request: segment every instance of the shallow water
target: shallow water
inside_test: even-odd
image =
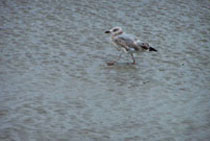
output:
[[[177,0],[173,1],[163,0],[159,1],[153,0],[147,0],[127,2],[99,1],[90,0],[64,1],[40,1],[14,0],[14,1],[0,1],[0,134],[0,141],[44,141],[48,140],[57,141],[119,141],[152,141],[156,140],[165,141],[181,141],[185,140],[208,141],[210,137],[210,61],[209,57],[210,53],[210,0],[202,0],[185,1]],[[124,55],[117,65],[107,67],[106,62],[116,58],[119,53],[114,48],[104,31],[114,26],[121,26],[125,31],[136,35],[142,40],[148,42],[157,49],[159,53],[146,53],[136,56],[137,65],[127,65],[131,60],[128,56]]]

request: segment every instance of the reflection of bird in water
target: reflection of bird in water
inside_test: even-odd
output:
[[[109,30],[105,31],[105,33],[109,34],[110,32],[111,36],[112,42],[116,45],[118,50],[129,54],[131,55],[133,61],[132,64],[135,64],[136,62],[134,57],[133,54],[134,53],[142,52],[147,50],[149,51],[153,51],[157,52],[157,50],[152,47],[147,43],[144,43],[142,42],[135,36],[127,34],[122,31],[122,28],[118,27],[115,27]],[[106,63],[109,65],[114,65],[120,58],[122,54],[122,52],[117,59],[118,60],[116,60],[112,62]]]

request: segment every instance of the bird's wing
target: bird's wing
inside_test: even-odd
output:
[[[123,34],[118,36],[117,35],[114,39],[114,42],[118,45],[126,49],[126,51],[132,50],[134,49],[136,51],[141,51],[148,50],[150,46],[149,45],[148,43],[145,43],[137,39],[135,36],[127,34]]]
[[[137,40],[136,44],[138,47],[144,50],[148,50],[150,46],[149,45],[148,43],[145,43],[138,41]]]
[[[138,50],[138,47],[134,39],[128,36],[118,36],[114,38],[114,42],[118,45],[126,49],[126,51],[130,51],[128,50],[132,49]]]

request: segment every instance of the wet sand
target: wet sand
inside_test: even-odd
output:
[[[66,1],[38,1],[15,0],[13,1],[0,1],[0,141],[7,141],[115,141],[197,141],[208,141],[210,137],[210,56],[210,0],[198,0],[186,1],[177,0],[171,1],[163,0],[124,1],[118,2],[101,0],[101,1],[88,0]],[[120,54],[110,42],[109,37],[103,32],[114,26],[121,26],[126,32],[137,35],[143,41],[148,42],[154,47],[158,49],[158,53],[144,53],[136,56],[137,65],[127,65],[131,60],[126,54],[115,66],[107,66],[106,62],[112,60]]]

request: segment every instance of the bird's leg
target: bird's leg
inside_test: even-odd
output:
[[[136,64],[135,58],[134,57],[132,53],[131,56],[133,61],[132,64]]]
[[[122,51],[118,57],[115,62],[116,62],[120,59],[122,54],[124,53]]]
[[[123,52],[121,52],[117,59],[115,61],[109,62],[108,61],[107,65],[113,65],[120,59]]]

